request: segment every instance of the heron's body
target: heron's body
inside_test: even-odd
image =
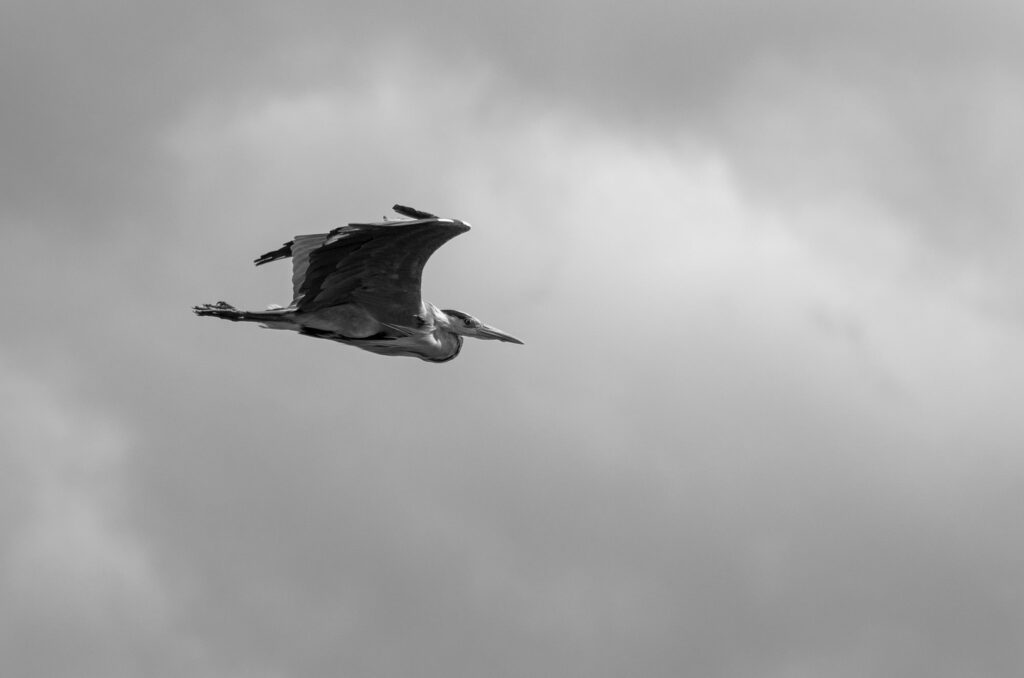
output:
[[[466,222],[438,217],[396,204],[396,211],[416,219],[347,225],[325,234],[303,235],[256,259],[257,265],[289,257],[293,260],[293,300],[287,307],[245,312],[223,302],[194,307],[195,313],[229,320],[256,322],[268,328],[292,330],[310,336],[329,339],[383,355],[416,357],[431,362],[444,362],[456,357],[461,349],[463,336],[523,343],[463,313],[441,309],[419,298],[422,270],[428,258],[441,245],[470,228]]]

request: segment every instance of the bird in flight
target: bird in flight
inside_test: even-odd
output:
[[[195,314],[228,320],[255,322],[267,328],[292,330],[309,336],[333,340],[382,355],[416,357],[429,362],[446,362],[458,356],[465,336],[520,344],[524,342],[459,311],[443,310],[421,299],[421,276],[426,261],[444,243],[471,228],[467,222],[445,218],[397,204],[393,209],[409,219],[345,225],[324,234],[299,235],[279,248],[254,259],[257,266],[281,259],[292,257],[293,301],[286,307],[271,306],[266,311],[244,311],[222,301],[193,307]]]

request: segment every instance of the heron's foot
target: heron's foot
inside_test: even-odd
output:
[[[205,304],[194,306],[193,310],[196,315],[203,316],[213,316],[228,319],[239,319],[244,313],[225,301],[219,301],[214,304]]]

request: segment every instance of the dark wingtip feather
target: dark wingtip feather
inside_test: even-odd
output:
[[[256,266],[292,256],[292,246],[295,241],[289,241],[280,248],[276,250],[266,253],[258,257],[253,261]]]
[[[410,207],[396,204],[392,207],[394,211],[402,215],[415,219],[426,219],[437,218],[437,215]]]

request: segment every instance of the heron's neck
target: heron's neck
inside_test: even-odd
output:
[[[453,358],[461,351],[463,340],[455,330],[455,326],[451,318],[437,307],[424,300],[423,304],[425,315],[433,319],[433,329],[430,333],[435,352],[445,360]]]
[[[453,359],[460,351],[463,343],[463,338],[459,335],[443,327],[437,327],[433,333],[433,337],[439,348],[438,353]]]

